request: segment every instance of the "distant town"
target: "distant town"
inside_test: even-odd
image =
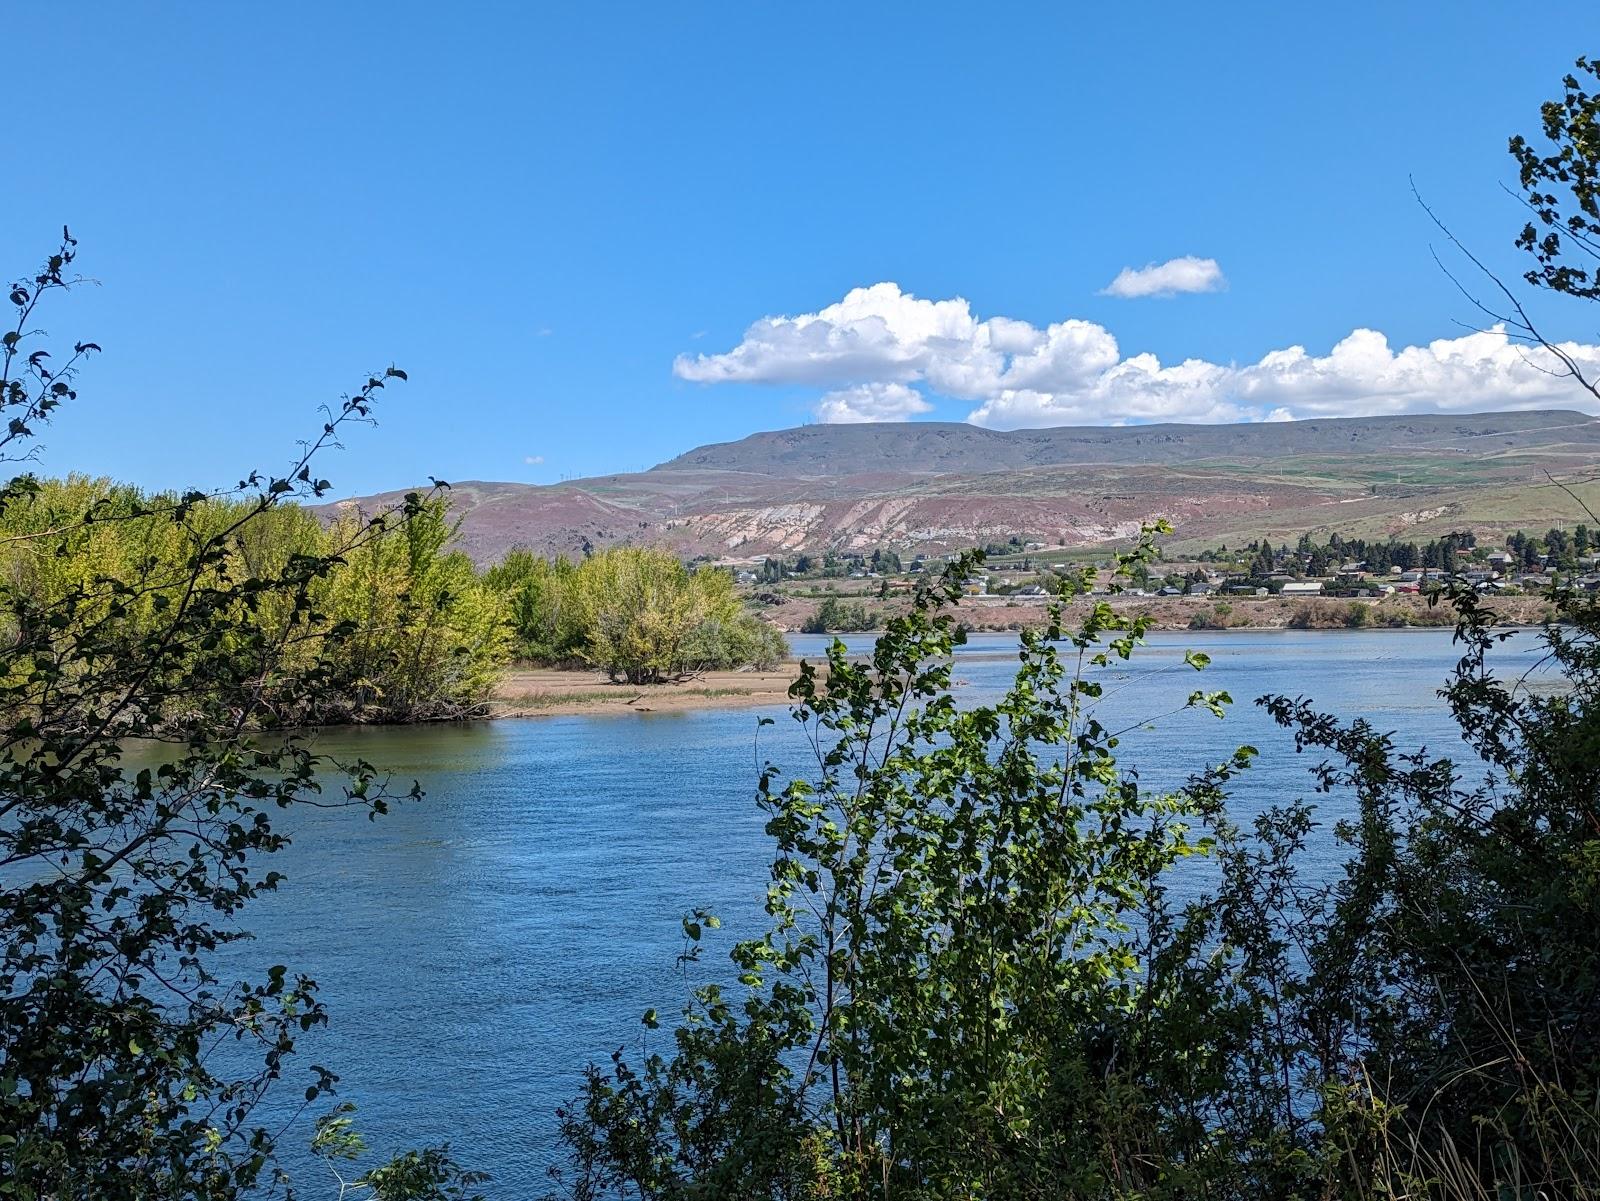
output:
[[[1498,597],[1542,597],[1553,588],[1600,592],[1600,535],[1581,524],[1571,529],[1552,528],[1537,536],[1522,531],[1480,539],[1473,531],[1456,531],[1426,542],[1351,539],[1332,534],[1323,542],[1308,534],[1291,543],[1257,539],[1233,548],[1223,545],[1136,569],[1129,581],[1113,582],[1106,550],[1065,549],[1022,535],[986,544],[984,569],[965,583],[964,610],[1042,606],[1052,600],[1116,594],[1124,600],[1329,600],[1378,601],[1391,597],[1424,597],[1454,581]],[[777,625],[813,632],[875,629],[888,602],[912,592],[917,583],[960,557],[955,553],[903,555],[891,549],[867,552],[830,552],[758,559],[701,559],[700,564],[731,570],[751,606],[773,610]],[[1187,620],[1177,624],[1195,626],[1210,624]],[[1083,568],[1097,569],[1086,580]]]

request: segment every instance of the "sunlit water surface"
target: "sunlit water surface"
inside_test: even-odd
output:
[[[332,1066],[375,1151],[448,1140],[467,1164],[491,1172],[490,1198],[540,1195],[556,1149],[554,1108],[577,1092],[584,1064],[640,1039],[639,1015],[648,1007],[675,1014],[686,986],[675,968],[684,911],[708,907],[726,922],[712,953],[758,929],[770,850],[752,797],[758,763],[765,758],[804,771],[803,744],[785,708],[529,719],[461,726],[326,732],[320,746],[341,756],[359,755],[426,789],[426,798],[373,823],[346,811],[293,816],[294,845],[273,864],[289,876],[280,893],[247,911],[254,939],[237,953],[238,970],[253,975],[281,962],[317,978],[333,1014],[331,1028],[303,1041],[303,1060]],[[1309,696],[1331,713],[1365,716],[1407,746],[1460,747],[1437,690],[1458,656],[1448,630],[1161,635],[1108,681],[1103,718],[1114,729],[1172,709],[1196,686],[1228,690],[1238,704],[1226,722],[1193,711],[1127,735],[1120,754],[1149,787],[1172,785],[1245,742],[1263,752],[1231,803],[1237,818],[1309,792],[1312,765],[1252,702],[1266,692]],[[1016,670],[1015,636],[979,636],[961,650],[955,672],[963,705],[994,699]],[[1521,673],[1539,658],[1538,641],[1526,634],[1498,652],[1503,673]],[[330,1177],[292,1151],[288,1157],[303,1195],[321,1196]],[[1306,869],[1332,872],[1337,855],[1324,827]],[[1209,653],[1213,666],[1200,676],[1182,664],[1190,648]],[[816,657],[825,640],[798,636],[795,651]],[[1323,800],[1326,826],[1349,802],[1337,796]],[[309,1122],[301,1120],[286,1141],[303,1142]],[[852,637],[852,649],[867,649],[871,637]],[[758,716],[779,718],[759,733]]]

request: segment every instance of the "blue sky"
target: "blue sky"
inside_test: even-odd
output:
[[[1517,271],[1509,133],[1528,131],[1577,54],[1600,50],[1594,5],[1547,3],[1534,33],[1505,4],[769,4],[33,4],[7,15],[13,64],[36,77],[8,122],[10,182],[0,199],[8,273],[19,276],[44,255],[64,221],[82,241],[79,267],[99,283],[55,304],[41,322],[55,335],[101,343],[78,404],[47,432],[44,465],[161,485],[213,485],[285,458],[321,403],[392,360],[412,378],[322,471],[346,494],[440,477],[541,481],[646,466],[698,444],[829,417],[889,414],[1009,425],[1084,420],[1251,419],[1359,411],[1545,403],[1487,346],[1405,355],[1404,348],[1459,337],[1472,313],[1430,259],[1435,234],[1410,194],[1408,179],[1497,267]],[[1119,272],[1186,257],[1212,261],[1209,292],[1129,299],[1103,293]],[[1552,307],[1548,320],[1560,336],[1600,341],[1586,314]]]

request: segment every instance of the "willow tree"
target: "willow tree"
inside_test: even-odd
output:
[[[583,658],[606,671],[613,678],[635,684],[657,683],[690,670],[750,661],[769,662],[782,654],[781,638],[754,618],[743,614],[732,577],[725,571],[707,568],[691,572],[676,557],[662,550],[617,546],[589,557],[575,570],[570,581]]]
[[[218,572],[265,578],[281,573],[298,557],[338,556],[313,596],[329,620],[344,627],[336,650],[319,640],[293,637],[297,617],[289,597],[260,595],[241,626],[221,636],[228,648],[253,635],[287,639],[271,671],[242,682],[251,696],[230,696],[242,683],[216,679],[217,693],[281,725],[363,721],[399,722],[480,715],[508,653],[506,606],[500,592],[478,578],[468,558],[448,547],[454,533],[443,498],[426,499],[402,522],[371,527],[357,540],[364,518],[349,510],[325,529],[305,506],[284,503],[254,517],[238,498],[206,497],[193,502],[183,529],[167,519],[166,512],[180,500],[176,495],[148,495],[127,486],[77,476],[36,482],[30,501],[0,513],[0,569],[33,604],[54,603],[98,578],[149,579],[180,573],[196,542],[249,518],[231,538]],[[99,599],[101,614],[120,604],[123,620],[154,629],[164,618],[166,598],[158,588],[131,600]],[[306,693],[297,686],[299,673],[320,663],[329,673],[327,687]],[[73,515],[94,512],[94,521],[80,525]]]
[[[400,721],[481,716],[510,650],[509,610],[503,595],[478,576],[466,554],[449,549],[456,532],[445,498],[437,497],[418,503],[401,529],[380,533],[347,552],[322,587],[320,598],[330,615],[350,628],[331,653],[331,711],[314,715],[324,720]],[[347,541],[371,519],[347,510],[329,532],[335,546]]]
[[[583,638],[573,586],[574,564],[563,555],[551,560],[519,546],[485,572],[485,582],[505,597],[514,639],[514,652],[521,658],[540,663],[566,665],[580,660]]]

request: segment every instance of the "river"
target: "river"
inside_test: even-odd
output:
[[[782,710],[725,709],[686,713],[553,717],[458,726],[328,731],[319,737],[324,750],[363,757],[426,789],[427,797],[373,823],[349,813],[317,812],[293,816],[294,845],[273,863],[289,877],[281,891],[245,914],[256,939],[237,954],[254,972],[282,962],[317,978],[333,1013],[332,1027],[305,1041],[303,1059],[333,1067],[375,1150],[449,1140],[465,1163],[493,1174],[486,1196],[518,1199],[540,1194],[555,1148],[553,1108],[576,1093],[584,1063],[639,1040],[642,1010],[677,1013],[685,988],[674,967],[683,912],[701,905],[722,915],[729,938],[758,931],[769,850],[752,796],[760,758],[804,769],[797,729]],[[1159,634],[1108,687],[1104,720],[1121,725],[1170,709],[1197,686],[1227,689],[1238,703],[1227,721],[1191,712],[1126,737],[1120,754],[1149,787],[1173,783],[1246,741],[1263,752],[1231,802],[1236,818],[1309,791],[1312,764],[1252,701],[1266,692],[1305,694],[1333,713],[1364,716],[1408,744],[1450,750],[1460,744],[1436,691],[1459,654],[1447,630]],[[1015,635],[976,636],[958,655],[961,702],[989,701],[1002,690],[1015,669]],[[1524,634],[1503,650],[1503,672],[1522,671],[1539,656],[1535,638]],[[290,1155],[303,1196],[324,1195],[318,1168]],[[1213,666],[1199,676],[1182,664],[1186,647],[1209,653]],[[1324,830],[1311,869],[1331,871],[1336,860]],[[815,657],[824,640],[799,636],[795,651]],[[779,717],[757,744],[757,717]],[[1330,822],[1346,802],[1337,796],[1324,802]]]

